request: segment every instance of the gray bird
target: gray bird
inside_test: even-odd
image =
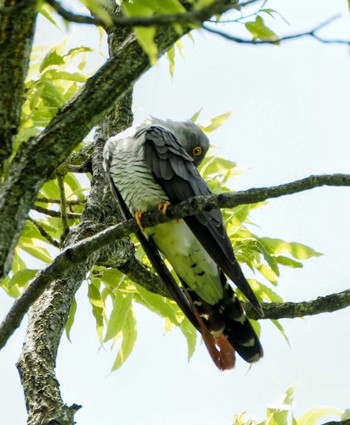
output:
[[[137,235],[145,251],[156,270],[183,312],[201,333],[211,356],[219,369],[228,369],[234,367],[235,351],[246,361],[255,362],[264,354],[258,338],[247,317],[226,276],[233,281],[262,316],[262,310],[237,261],[223,223],[221,210],[214,210],[179,220],[157,225],[153,227],[140,230]],[[154,119],[137,127],[132,127],[108,140],[104,150],[104,167],[110,179],[113,191],[117,197],[126,217],[129,218],[133,215],[139,218],[143,212],[157,209],[161,205],[175,204],[198,195],[210,195],[211,191],[196,168],[202,161],[209,148],[209,139],[193,122],[178,122],[166,120]],[[181,285],[176,282],[165,265],[162,256],[168,260],[179,278]]]

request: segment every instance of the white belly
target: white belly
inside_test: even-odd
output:
[[[222,287],[217,266],[198,241],[184,221],[182,220],[162,224],[144,230],[146,237],[151,236],[158,248],[168,260],[178,275],[205,301],[211,304],[216,303],[223,295]]]

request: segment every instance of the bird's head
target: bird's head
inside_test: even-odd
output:
[[[162,126],[168,130],[171,131],[187,152],[191,157],[196,167],[201,163],[205,156],[209,148],[209,139],[204,133],[197,125],[190,121],[181,122],[169,120],[164,121],[156,118],[151,119],[152,124],[157,124]]]

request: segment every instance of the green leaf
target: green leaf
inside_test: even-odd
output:
[[[156,32],[156,27],[135,27],[134,30],[136,36],[139,44],[149,57],[150,64],[153,65],[157,62],[158,53],[158,49],[156,43],[155,45],[154,39]],[[142,16],[149,17],[153,15],[154,9],[150,3],[146,5],[139,2],[134,2],[124,1],[122,5],[125,14],[130,17],[137,16]]]
[[[200,109],[191,116],[189,120],[195,123],[197,122],[195,121],[197,121],[200,114],[202,110],[202,108]]]
[[[52,257],[49,253],[44,247],[36,245],[34,247],[34,244],[32,240],[28,238],[24,238],[20,238],[19,248],[25,251],[32,256],[46,263],[50,263],[52,261]]]
[[[173,47],[167,51],[167,55],[169,62],[169,71],[172,77],[174,76],[175,64],[175,48]]]
[[[295,390],[295,386],[293,385],[287,389],[285,397],[283,401],[284,404],[290,406],[292,406],[293,402],[293,399]]]
[[[54,65],[62,65],[65,63],[64,59],[61,55],[57,53],[56,48],[53,48],[45,55],[40,65],[39,69],[40,73],[48,67]]]
[[[52,80],[64,80],[80,82],[84,83],[87,79],[87,76],[79,72],[70,72],[58,69],[50,69],[46,71],[45,72],[42,76],[43,79]]]
[[[74,321],[77,309],[77,303],[75,298],[74,298],[71,305],[67,321],[65,328],[66,335],[68,340],[71,342],[70,334]]]
[[[60,29],[60,27],[56,21],[53,17],[54,11],[54,9],[45,2],[41,2],[39,13],[40,13],[52,24],[57,28]]]
[[[127,315],[122,331],[123,339],[120,347],[115,361],[112,367],[112,371],[119,369],[127,359],[131,353],[135,344],[137,336],[137,330],[136,321],[133,308],[131,307],[128,311]]]
[[[107,0],[81,0],[81,4],[82,2],[89,10],[92,14],[92,15],[96,16],[101,20],[102,20],[107,27],[111,26],[113,23],[111,18],[108,12],[107,11],[110,4]]]
[[[296,261],[288,257],[282,256],[277,256],[276,259],[277,262],[282,265],[294,268],[302,268],[303,266],[302,262]]]
[[[273,323],[283,336],[288,344],[289,346],[289,340],[286,333],[284,328],[278,320],[272,319],[271,322]]]
[[[124,325],[127,316],[131,307],[131,303],[132,299],[131,295],[124,293],[118,290],[113,302],[113,308],[111,314],[109,318],[105,337],[103,342],[106,342],[111,339],[115,337],[122,329]]]
[[[140,285],[136,285],[138,293],[140,297],[135,297],[136,301],[144,305],[149,309],[160,316],[160,317],[169,319],[173,323],[179,325],[179,321],[181,314],[182,314],[181,320],[183,319],[183,315],[180,310],[175,302],[171,301],[165,297],[152,293],[141,286]]]
[[[270,288],[258,281],[254,279],[248,279],[249,282],[256,295],[260,301],[277,302],[283,302],[283,298],[281,297],[274,291]]]
[[[66,101],[60,89],[54,84],[51,81],[47,80],[43,80],[41,81],[42,89],[41,95],[46,105],[53,108],[54,110],[64,105]]]
[[[294,242],[287,242],[280,239],[274,238],[262,237],[264,238],[260,238],[261,243],[275,254],[278,254],[286,252],[293,256],[295,258],[299,260],[303,260],[308,259],[314,257],[322,256],[323,254],[318,252],[306,245],[300,243]]]
[[[215,117],[211,118],[210,122],[211,123],[205,126],[201,126],[201,129],[206,133],[210,133],[217,129],[217,128],[221,127],[231,114],[231,112],[226,112]]]
[[[341,420],[344,420],[342,421],[350,419],[350,409],[346,409],[343,413],[341,417]]]
[[[258,264],[256,267],[259,272],[270,282],[274,285],[278,284],[277,283],[277,277],[275,273],[274,273],[272,269],[264,264]]]
[[[103,344],[103,332],[104,324],[103,319],[104,305],[101,296],[100,292],[96,286],[92,283],[89,284],[88,294],[89,300],[92,307],[92,311],[95,318],[96,324],[96,329],[100,343]]]
[[[181,331],[185,337],[187,342],[188,352],[188,361],[190,360],[194,353],[196,345],[197,337],[197,332],[195,328],[187,318],[183,318],[185,319],[181,322],[180,329]]]
[[[16,272],[13,276],[9,281],[8,284],[8,288],[10,288],[15,285],[19,287],[27,286],[28,282],[33,279],[36,275],[38,271],[37,269],[24,269]]]
[[[297,421],[298,425],[316,425],[317,421],[318,421],[324,417],[330,415],[335,415],[339,417],[341,417],[342,413],[339,409],[334,408],[320,407],[316,407],[309,410],[300,417],[299,417]]]
[[[271,41],[276,41],[276,44],[280,44],[277,42],[278,38],[277,34],[272,31],[271,29],[266,26],[262,17],[261,16],[257,16],[255,20],[256,21],[248,22],[245,25],[246,29],[252,34],[253,38],[253,39],[257,39]]]

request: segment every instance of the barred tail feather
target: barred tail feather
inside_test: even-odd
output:
[[[199,329],[210,354],[217,366],[220,367],[213,357],[214,348],[210,348],[211,343],[215,345],[221,353],[229,352],[227,345],[232,346],[231,355],[233,358],[231,364],[231,369],[234,364],[234,352],[236,352],[247,362],[252,363],[259,360],[263,355],[263,350],[258,337],[255,332],[245,313],[241,304],[230,285],[223,279],[223,297],[216,305],[211,305],[205,302],[192,290],[187,287],[187,291],[195,307],[197,319],[199,323]],[[207,334],[210,334],[211,340]]]
[[[258,337],[255,332],[245,313],[241,304],[230,285],[227,282],[224,287],[224,296],[222,302],[222,313],[224,317],[225,326],[223,333],[227,338],[230,343],[240,356],[246,361],[250,363],[257,361],[263,356],[263,350]]]

